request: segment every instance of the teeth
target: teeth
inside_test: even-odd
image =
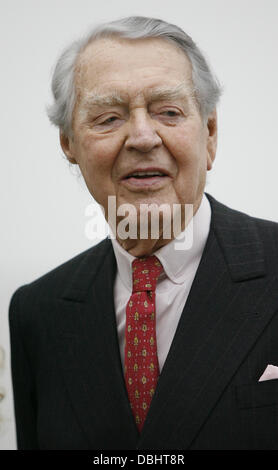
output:
[[[132,173],[132,174],[128,176],[130,177],[135,176],[164,176],[164,173],[160,172],[134,172],[136,173]]]

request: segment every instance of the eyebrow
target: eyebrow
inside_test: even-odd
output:
[[[188,98],[193,96],[193,91],[188,88],[184,83],[181,83],[181,84],[175,87],[162,87],[156,88],[147,93],[147,98],[152,102],[158,101],[173,100],[179,99],[188,100]]]
[[[113,91],[108,94],[89,93],[83,98],[83,102],[85,106],[85,107],[100,106],[110,106],[121,105],[126,104],[127,100],[127,97],[122,95],[115,91]]]
[[[183,82],[177,86],[173,87],[162,87],[154,88],[148,91],[145,95],[146,99],[150,102],[154,102],[161,101],[181,99],[187,101],[189,97],[193,97],[193,90],[190,90]],[[127,105],[128,101],[128,95],[125,93],[120,93],[116,90],[112,90],[107,94],[102,94],[94,92],[87,93],[83,99],[83,104],[86,108],[90,108],[94,106],[108,106]]]

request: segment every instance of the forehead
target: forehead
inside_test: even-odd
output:
[[[184,53],[175,45],[163,39],[157,38],[151,38],[132,40],[116,38],[103,38],[94,41],[88,45],[79,57],[76,70],[76,85],[79,96],[95,90],[100,91],[107,92],[111,89],[130,94],[138,94],[143,93],[150,88],[163,87],[175,87],[182,83],[187,84],[191,89],[191,63]]]

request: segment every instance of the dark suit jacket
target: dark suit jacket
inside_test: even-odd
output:
[[[257,382],[268,364],[278,365],[278,223],[254,218],[224,206],[208,195],[212,209],[212,219],[208,240],[155,392],[141,435],[137,431],[126,392],[119,350],[113,299],[113,286],[116,270],[116,264],[111,240],[107,239],[67,262],[35,281],[18,289],[11,299],[10,309],[11,359],[18,444],[19,449],[191,449],[195,450],[216,449],[278,449],[278,379],[262,382]]]

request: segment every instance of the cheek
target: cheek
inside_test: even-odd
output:
[[[115,160],[117,156],[117,146],[109,139],[99,139],[93,138],[90,135],[83,138],[80,147],[80,164],[85,171],[88,176],[89,174],[92,178],[97,179],[106,177],[111,174],[111,170],[114,164]]]
[[[207,154],[205,136],[199,126],[193,125],[175,130],[175,135],[169,132],[164,141],[177,168],[178,174],[175,184],[175,188],[180,200],[186,201],[188,203],[195,201],[200,190],[204,185],[207,161],[206,160]]]
[[[192,127],[187,127],[176,129],[175,128],[175,132],[169,133],[164,136],[164,142],[168,149],[171,155],[179,169],[187,168],[187,169],[191,168],[198,167],[199,163],[203,156],[203,140],[201,135],[195,127],[191,126]]]

